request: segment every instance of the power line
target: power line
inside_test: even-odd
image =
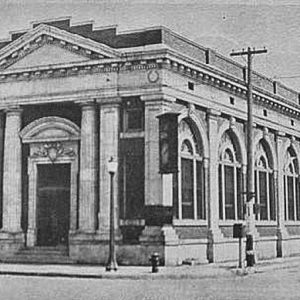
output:
[[[300,78],[300,74],[298,75],[284,76],[274,76],[273,79],[283,79],[296,78]]]

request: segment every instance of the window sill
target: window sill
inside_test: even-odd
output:
[[[218,225],[221,226],[232,226],[237,223],[241,223],[245,225],[246,224],[245,220],[219,220]]]
[[[237,223],[241,223],[245,225],[246,225],[246,221],[244,220],[228,220],[226,221],[222,220],[218,222],[219,226],[232,226]],[[267,220],[263,221],[259,221],[255,220],[254,224],[256,225],[254,226],[277,226],[277,221],[269,221]],[[300,222],[297,223],[300,225]]]
[[[208,224],[207,220],[187,220],[189,219],[184,220],[174,219],[173,221],[173,225],[176,226],[207,226]]]
[[[288,220],[290,221],[284,221],[284,225],[289,226],[300,226],[300,221],[299,220],[295,221]]]
[[[277,221],[271,220],[273,221],[267,221],[269,220],[260,221],[262,220],[258,221],[256,219],[255,224],[255,226],[277,226]]]

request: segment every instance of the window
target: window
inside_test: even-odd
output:
[[[176,189],[174,192],[174,202],[176,214],[176,217],[180,219],[206,219],[205,205],[204,184],[203,159],[201,155],[201,144],[194,128],[190,125],[188,121],[182,120],[179,126],[180,145],[179,170],[178,177],[175,176],[175,185]]]
[[[133,139],[125,139],[121,140],[121,165],[120,188],[120,214],[123,219],[139,219],[143,217],[144,199],[144,140],[141,138],[137,138]]]
[[[123,132],[125,132],[140,131],[144,129],[144,105],[142,101],[138,98],[134,97],[130,98],[127,98],[123,99],[122,109],[121,120],[121,127]]]
[[[243,219],[243,208],[241,188],[242,184],[241,169],[241,165],[237,149],[228,131],[223,135],[221,145],[219,151],[219,216],[220,220],[237,220]]]
[[[256,220],[276,220],[275,202],[274,187],[274,179],[271,161],[269,153],[264,145],[262,141],[258,145],[256,150],[255,169],[255,201],[258,205],[259,209],[256,215]]]
[[[300,211],[299,178],[298,161],[296,157],[295,153],[291,147],[287,151],[286,159],[285,157],[284,178],[285,212],[285,220],[300,220]]]
[[[190,90],[194,90],[194,83],[192,82],[188,82],[188,89]]]

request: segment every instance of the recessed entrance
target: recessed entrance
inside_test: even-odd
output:
[[[68,245],[68,237],[70,218],[70,172],[71,168],[70,164],[37,164],[37,214],[37,246],[49,246]]]

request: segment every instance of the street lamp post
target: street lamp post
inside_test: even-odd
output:
[[[118,166],[117,162],[113,160],[113,157],[111,157],[108,163],[108,171],[110,175],[110,230],[109,251],[109,257],[108,262],[106,266],[106,271],[110,271],[112,270],[117,271],[118,266],[117,264],[115,248],[115,222],[114,195],[114,176],[117,171]]]

